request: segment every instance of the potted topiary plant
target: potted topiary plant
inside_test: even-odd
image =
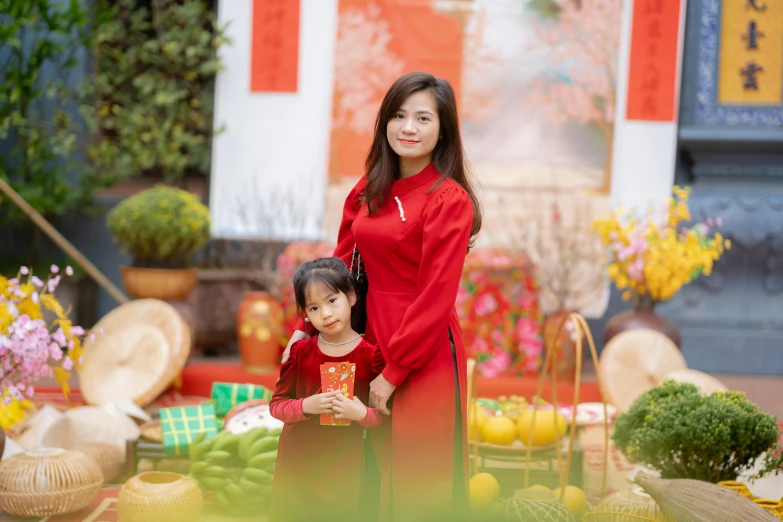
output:
[[[125,252],[132,256],[132,266],[121,265],[123,282],[129,295],[136,298],[149,297],[168,300],[184,300],[197,284],[197,269],[190,265],[195,253],[208,243],[210,230],[210,216],[208,208],[191,192],[161,184],[142,191],[118,204],[108,215],[107,224],[115,240]]]
[[[758,459],[777,442],[780,432],[774,417],[763,412],[740,391],[721,391],[706,395],[701,394],[695,385],[668,380],[638,397],[628,411],[618,416],[615,423],[614,444],[633,462],[646,465],[660,472],[663,478],[687,478],[715,483],[735,480],[744,472],[750,469]]]

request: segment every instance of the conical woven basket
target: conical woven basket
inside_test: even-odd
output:
[[[656,522],[678,522],[674,519],[664,514],[653,498],[638,486],[634,486],[633,488],[615,493],[607,497],[592,511],[582,516],[582,522],[635,522],[639,521]]]
[[[81,452],[58,449],[44,449],[20,454],[0,463],[0,509],[12,515],[30,517],[46,517],[70,513],[82,509],[95,499],[103,484],[102,472],[98,465]]]
[[[129,479],[120,489],[117,506],[118,518],[121,522],[193,522],[199,519],[202,508],[203,500],[201,491],[194,480],[176,473],[152,471],[139,474]]]
[[[653,497],[665,514],[672,517],[679,522],[779,522],[776,517],[749,499],[736,492],[712,483],[690,479],[665,479],[655,478],[641,472],[634,480]]]

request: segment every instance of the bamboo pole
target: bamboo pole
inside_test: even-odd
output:
[[[71,243],[48,222],[45,218],[26,201],[4,180],[0,177],[0,190],[15,204],[59,247],[81,267],[86,271],[88,275],[109,293],[120,305],[129,301],[128,297],[120,290]]]

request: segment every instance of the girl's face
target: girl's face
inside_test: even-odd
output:
[[[430,159],[439,139],[440,125],[438,114],[437,101],[430,91],[426,90],[414,93],[407,98],[394,116],[387,124],[387,140],[394,151],[400,158],[411,159]]]
[[[346,328],[350,328],[351,310],[356,301],[354,293],[347,295],[340,291],[334,291],[321,283],[314,283],[307,288],[305,294],[306,299],[305,312],[311,323],[318,331],[331,336],[339,334]]]

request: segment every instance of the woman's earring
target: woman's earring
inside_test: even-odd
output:
[[[304,318],[304,322],[310,322],[310,319],[306,317]]]

